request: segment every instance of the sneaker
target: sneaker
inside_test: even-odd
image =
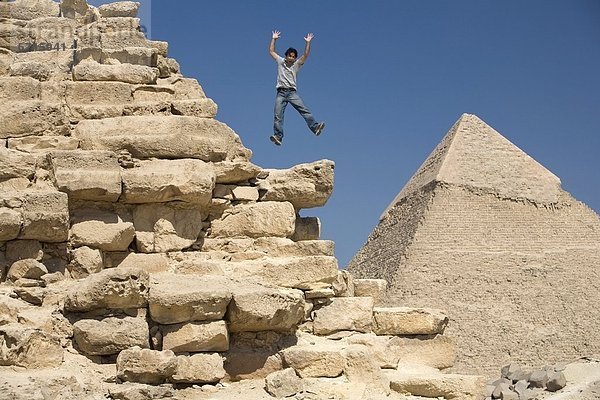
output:
[[[323,122],[319,122],[314,132],[315,135],[318,136],[320,135],[323,130],[325,126],[325,123]]]
[[[275,135],[271,135],[273,136],[270,136],[270,140],[276,145],[279,146],[283,143],[282,142],[281,138]]]

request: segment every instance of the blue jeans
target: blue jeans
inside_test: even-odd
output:
[[[278,89],[275,101],[274,116],[274,134],[281,139],[284,135],[283,132],[284,112],[287,105],[289,103],[299,112],[306,122],[310,130],[314,132],[318,124],[318,123],[303,102],[300,96],[298,95],[296,90],[284,89]]]

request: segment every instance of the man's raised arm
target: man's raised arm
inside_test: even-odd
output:
[[[308,33],[306,37],[304,38],[305,42],[305,47],[304,54],[300,57],[298,61],[301,65],[304,64],[310,52],[310,48],[311,42],[314,37],[314,33]]]
[[[269,47],[269,52],[272,58],[276,60],[281,57],[276,53],[275,48],[275,44],[276,40],[280,37],[281,33],[276,30],[272,32],[272,36]]]

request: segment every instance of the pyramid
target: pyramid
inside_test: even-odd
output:
[[[596,354],[600,351],[600,335],[596,326],[600,313],[596,306],[600,301],[600,219],[594,211],[562,189],[558,178],[473,114],[463,114],[383,213],[379,223],[346,268],[359,278],[384,278],[391,284],[389,303],[418,307],[444,307],[452,317],[449,330],[459,343],[457,368],[463,371],[493,371],[510,361],[534,365]]]

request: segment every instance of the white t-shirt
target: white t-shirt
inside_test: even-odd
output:
[[[302,65],[297,59],[292,65],[288,67],[286,63],[284,58],[279,56],[276,60],[278,67],[276,89],[283,88],[297,89],[296,82],[296,77],[298,72]]]

